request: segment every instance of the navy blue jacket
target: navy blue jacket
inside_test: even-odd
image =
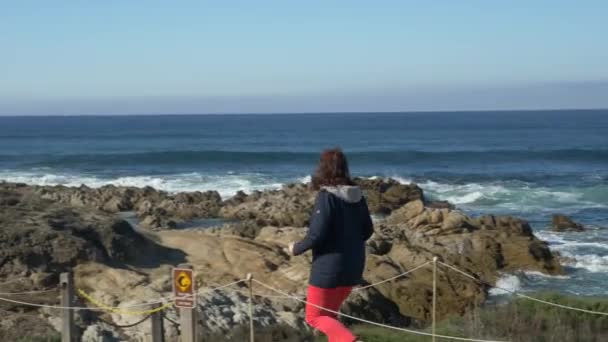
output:
[[[373,225],[366,201],[360,194],[360,190],[355,187],[347,187],[360,195],[356,196],[344,197],[339,193],[322,190],[318,193],[310,221],[309,229],[305,238],[294,245],[294,255],[299,255],[312,248],[313,260],[309,283],[314,286],[322,288],[333,288],[341,286],[354,286],[361,283],[363,271],[365,266],[365,243],[373,233]]]

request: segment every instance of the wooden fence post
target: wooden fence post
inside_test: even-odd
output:
[[[437,293],[437,262],[438,258],[436,256],[434,257],[433,258],[433,290],[432,311],[432,341],[435,342],[436,340],[436,315]]]
[[[163,311],[158,311],[153,313],[151,317],[152,340],[152,342],[164,342],[164,336],[163,315]],[[163,304],[160,303],[153,305],[153,309],[160,307]]]
[[[196,326],[196,304],[194,308],[179,308],[180,316],[180,320],[181,342],[196,342],[197,335],[196,334],[197,331]],[[185,269],[193,269],[192,265],[188,264],[181,264],[177,267]],[[192,279],[193,287],[196,279]]]
[[[254,330],[253,303],[253,275],[250,273],[248,273],[247,276],[248,285],[249,289],[249,310],[250,332],[250,342],[254,342],[255,338]]]
[[[62,311],[62,329],[61,333],[62,337],[62,342],[75,342],[74,323],[74,310],[66,308],[73,307],[74,299],[74,290],[73,277],[72,273],[60,273],[61,306],[65,308]]]

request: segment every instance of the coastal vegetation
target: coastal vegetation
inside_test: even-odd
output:
[[[559,308],[521,298],[497,304],[488,304],[469,312],[463,316],[455,315],[438,323],[437,334],[449,336],[494,340],[502,340],[514,342],[549,342],[556,341],[585,342],[608,341],[608,315],[596,315]],[[430,337],[389,330],[380,327],[365,325],[356,325],[354,330],[365,342],[425,342],[430,341]],[[586,297],[569,296],[556,293],[536,293],[533,297],[560,304],[588,310],[608,313],[608,298]],[[324,337],[318,337],[317,342],[325,341]],[[438,339],[438,341],[452,341],[447,339]],[[430,327],[422,331],[431,332]]]

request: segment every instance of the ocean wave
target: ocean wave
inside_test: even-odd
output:
[[[308,176],[301,177],[296,180],[299,182],[305,184],[311,182],[312,178],[311,175],[306,175]]]
[[[566,252],[562,252],[562,255],[570,259],[564,264],[569,267],[584,269],[589,272],[596,273],[604,273],[608,272],[608,255],[604,256],[593,254],[578,255]]]
[[[38,166],[74,166],[86,164],[121,165],[127,163],[163,165],[172,164],[188,165],[206,163],[237,163],[241,164],[254,163],[266,164],[291,163],[314,163],[318,158],[318,152],[262,151],[187,150],[176,150],[172,151],[155,151],[120,153],[102,153],[42,155],[29,154],[28,159],[33,160],[23,165]],[[354,151],[348,153],[349,159],[354,163],[376,163],[397,166],[431,162],[436,163],[467,163],[471,164],[506,163],[529,161],[539,162],[546,161],[575,163],[579,162],[590,163],[608,163],[608,150],[562,149],[560,150],[500,150],[478,151],[417,151],[413,150],[395,151]],[[15,161],[22,160],[23,155],[7,154],[0,156],[0,160]]]
[[[474,208],[493,208],[501,211],[530,212],[555,212],[564,209],[575,210],[585,208],[608,208],[608,185],[600,185],[585,187],[556,187],[552,188],[535,186],[533,184],[517,181],[498,181],[486,183],[467,183],[463,184],[443,183],[428,180],[418,183],[429,198],[449,201],[457,205]],[[404,184],[411,183],[410,179],[399,177],[393,177]]]
[[[539,231],[534,233],[540,238],[548,242],[551,249],[560,253],[564,258],[564,266],[585,270],[594,273],[608,273],[608,243],[605,234],[601,230],[589,231],[581,233],[586,235],[581,236],[577,233],[561,233],[549,231]]]
[[[548,231],[550,230],[535,231],[535,235],[541,239],[548,242],[551,248],[559,251],[568,250],[573,250],[583,248],[592,248],[608,250],[608,241],[604,242],[597,242],[607,238],[601,236],[606,234],[599,230],[594,230],[577,233],[568,232],[568,233]],[[595,241],[588,241],[593,240]]]
[[[500,182],[455,184],[427,180],[419,183],[428,199],[447,200],[466,210],[491,210],[498,213],[550,213],[561,212],[566,214],[584,208],[608,208],[608,185],[598,185],[594,187],[559,187],[555,188],[535,187],[528,183],[504,181]],[[266,173],[204,172],[192,172],[157,175],[117,175],[111,176],[96,174],[64,172],[47,167],[33,169],[29,171],[9,170],[0,171],[0,180],[43,185],[59,185],[78,186],[82,184],[95,187],[111,184],[129,186],[144,186],[148,185],[170,192],[205,190],[217,190],[224,196],[230,196],[239,191],[249,192],[254,190],[277,189],[287,182],[298,182],[305,183],[310,181],[310,176],[283,176],[279,177]],[[413,179],[397,176],[392,176],[398,181],[405,184],[413,183]],[[549,238],[558,238],[556,235]]]
[[[284,184],[261,174],[239,174],[207,175],[199,173],[192,173],[152,176],[136,176],[104,177],[68,174],[58,174],[27,172],[0,172],[0,180],[40,185],[52,185],[79,186],[83,184],[94,188],[109,185],[142,187],[149,186],[162,190],[174,193],[179,192],[202,191],[214,190],[219,192],[224,199],[232,196],[238,191],[249,193],[256,190],[277,189]]]
[[[551,275],[536,271],[524,271],[524,274],[528,277],[546,278],[549,279],[557,279],[564,280],[571,279],[571,277],[567,275]]]
[[[496,283],[496,287],[489,290],[489,294],[492,296],[508,295],[512,292],[516,292],[520,290],[522,286],[521,280],[515,275],[507,274],[502,276],[498,279]]]

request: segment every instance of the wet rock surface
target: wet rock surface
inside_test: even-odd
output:
[[[557,214],[552,216],[552,223],[551,221],[552,230],[558,232],[565,232],[572,231],[577,232],[586,231],[583,225],[574,221],[569,217],[561,214]]]

